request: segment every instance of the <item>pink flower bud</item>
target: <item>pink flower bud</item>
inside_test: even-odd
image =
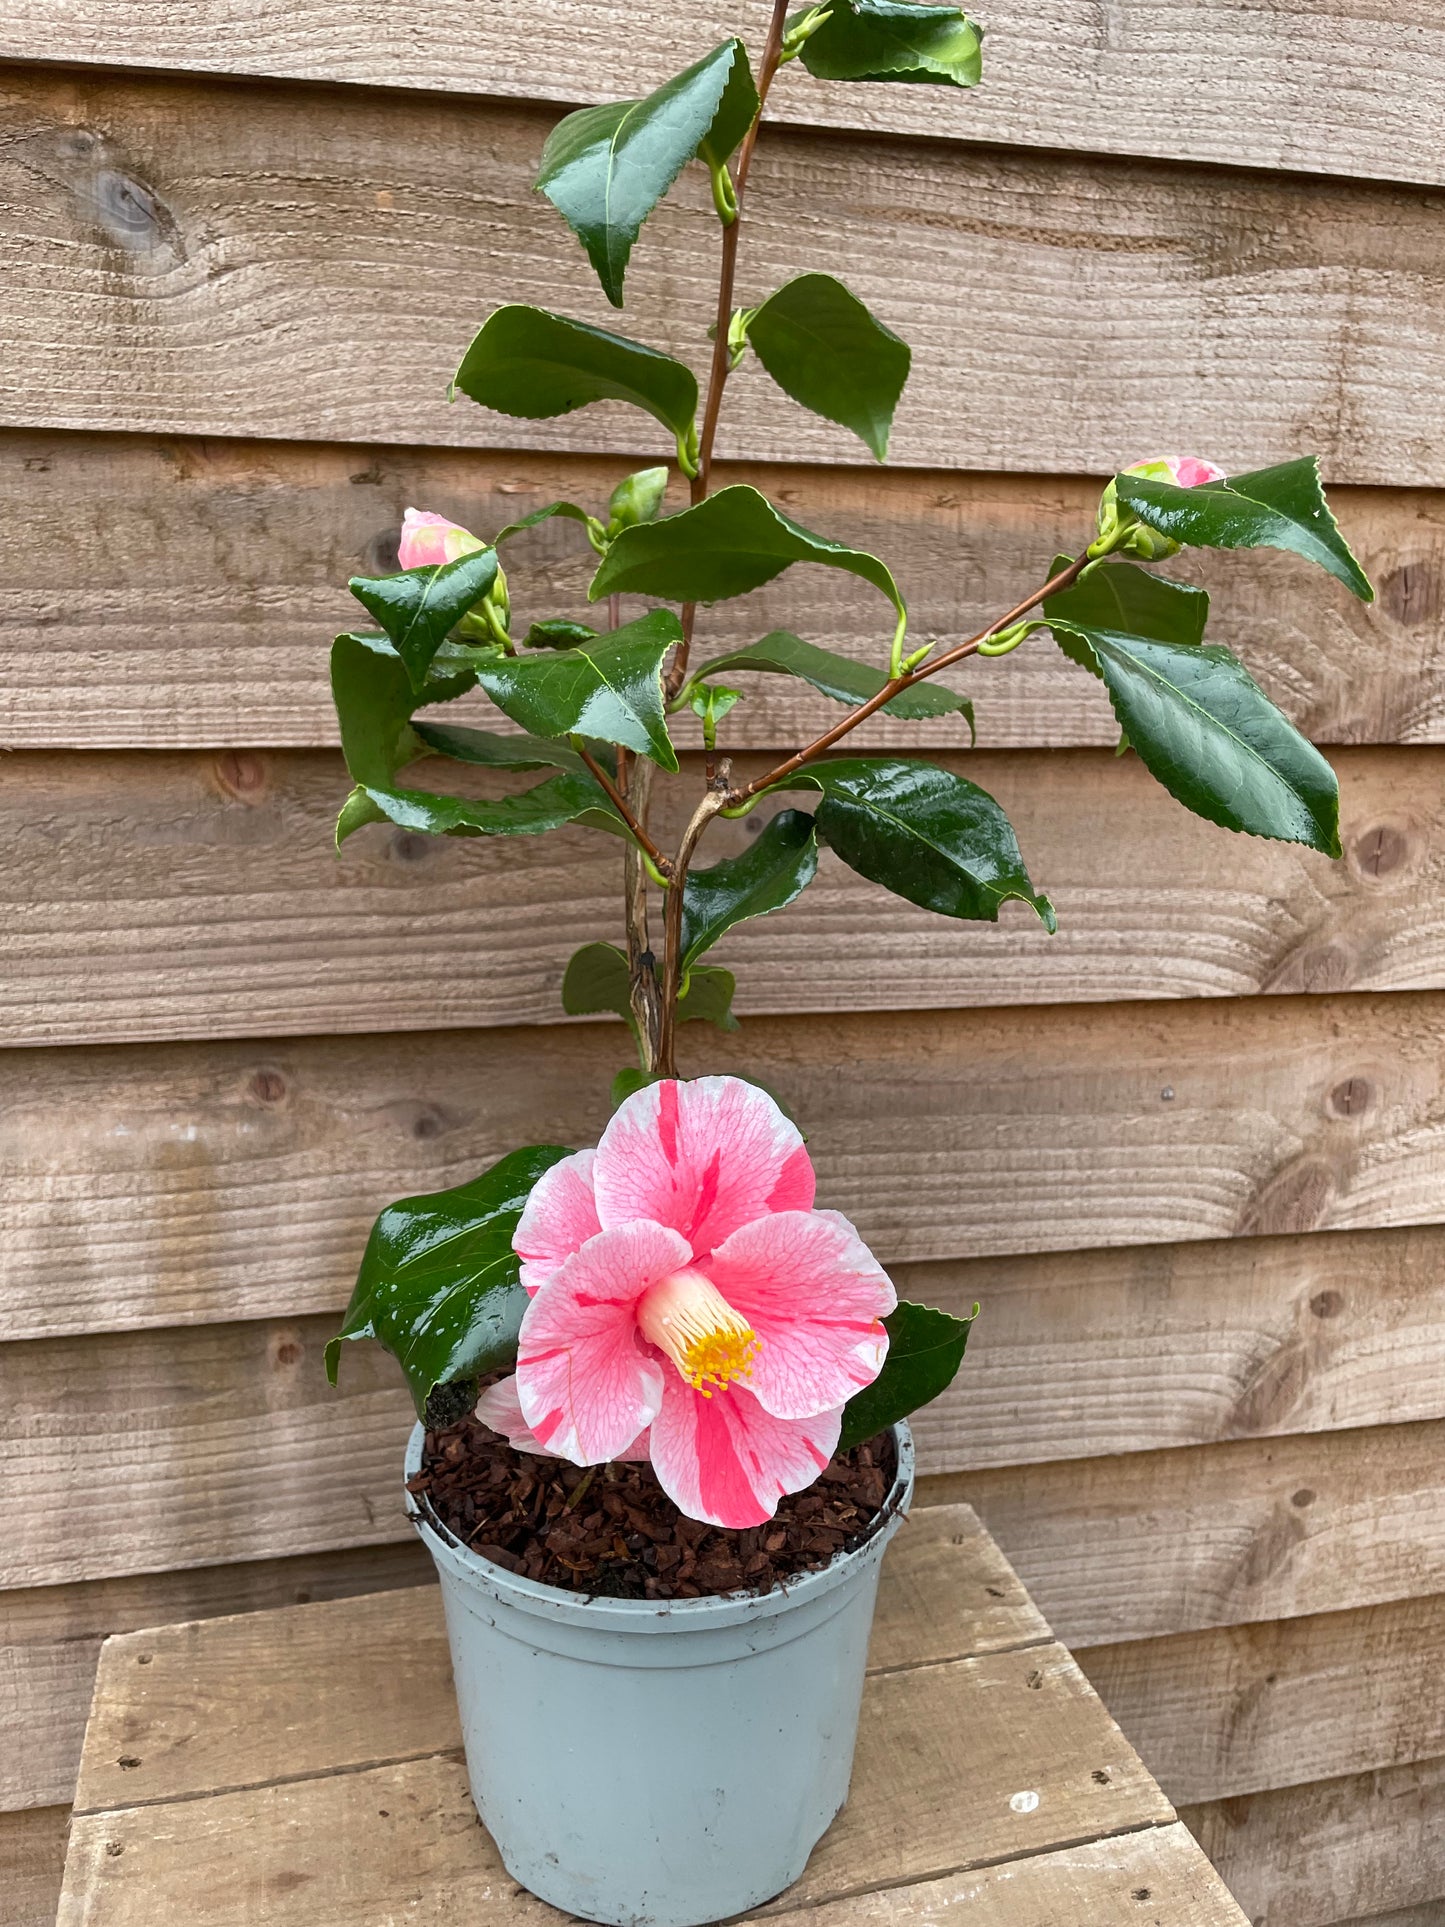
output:
[[[1139,475],[1147,479],[1171,482],[1180,487],[1189,488],[1224,479],[1225,471],[1211,462],[1188,456],[1159,456],[1136,463],[1125,469],[1123,473]]]
[[[398,550],[400,567],[404,570],[455,561],[462,556],[482,550],[487,545],[473,534],[439,514],[406,508]]]

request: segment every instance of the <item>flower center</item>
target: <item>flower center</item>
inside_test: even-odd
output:
[[[637,1317],[642,1334],[672,1360],[682,1377],[705,1397],[711,1397],[714,1389],[726,1389],[733,1378],[748,1378],[760,1341],[744,1319],[736,1313],[706,1276],[687,1268],[657,1283],[644,1295]]]

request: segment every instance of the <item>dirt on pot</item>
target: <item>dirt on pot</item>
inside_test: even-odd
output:
[[[891,1434],[883,1433],[837,1456],[811,1488],[783,1499],[774,1518],[761,1526],[735,1531],[686,1518],[659,1487],[649,1465],[623,1462],[589,1469],[517,1451],[471,1415],[427,1431],[421,1469],[407,1485],[454,1537],[482,1557],[525,1578],[586,1595],[661,1600],[768,1591],[799,1574],[819,1569],[868,1538],[896,1475],[896,1450]]]

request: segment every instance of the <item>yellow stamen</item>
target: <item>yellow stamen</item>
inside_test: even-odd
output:
[[[663,1280],[646,1292],[639,1309],[639,1325],[644,1336],[671,1359],[682,1377],[705,1397],[711,1397],[714,1389],[726,1389],[733,1378],[748,1378],[761,1341],[706,1277],[690,1268]]]

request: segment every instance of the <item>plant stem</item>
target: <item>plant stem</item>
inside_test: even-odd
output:
[[[686,828],[673,861],[665,907],[664,957],[661,990],[661,1019],[659,1049],[655,1068],[660,1076],[676,1077],[676,1016],[681,977],[682,932],[686,876],[695,849],[710,820],[728,803],[731,792],[731,766],[726,760],[720,766],[713,786],[704,794]]]
[[[757,795],[823,753],[902,691],[976,652],[992,636],[1005,629],[1047,597],[1071,586],[1091,560],[1086,551],[1066,568],[973,637],[935,659],[890,679],[875,695],[856,708],[838,724],[761,777],[729,798],[730,807]]]
[[[578,744],[578,752],[587,768],[623,819],[637,842],[665,877],[670,873],[671,863],[651,838],[630,807],[628,801],[602,767],[582,745]]]
[[[648,878],[639,847],[629,841],[625,850],[624,871],[627,952],[629,969],[629,999],[636,1027],[643,1070],[654,1071],[658,1058],[661,1024],[661,997],[655,958],[650,945],[649,928]],[[655,766],[649,759],[639,757],[632,769],[629,801],[641,823],[646,821]]]
[[[714,337],[703,421],[700,433],[697,471],[690,482],[690,503],[695,506],[709,494],[711,468],[723,393],[729,370],[729,335],[743,205],[747,180],[768,95],[780,64],[789,0],[775,0],[757,82],[759,108],[740,146],[733,176],[736,213],[722,235]],[[680,610],[683,638],[676,651],[667,684],[667,694],[674,697],[685,681],[696,616],[696,604],[688,603]]]

